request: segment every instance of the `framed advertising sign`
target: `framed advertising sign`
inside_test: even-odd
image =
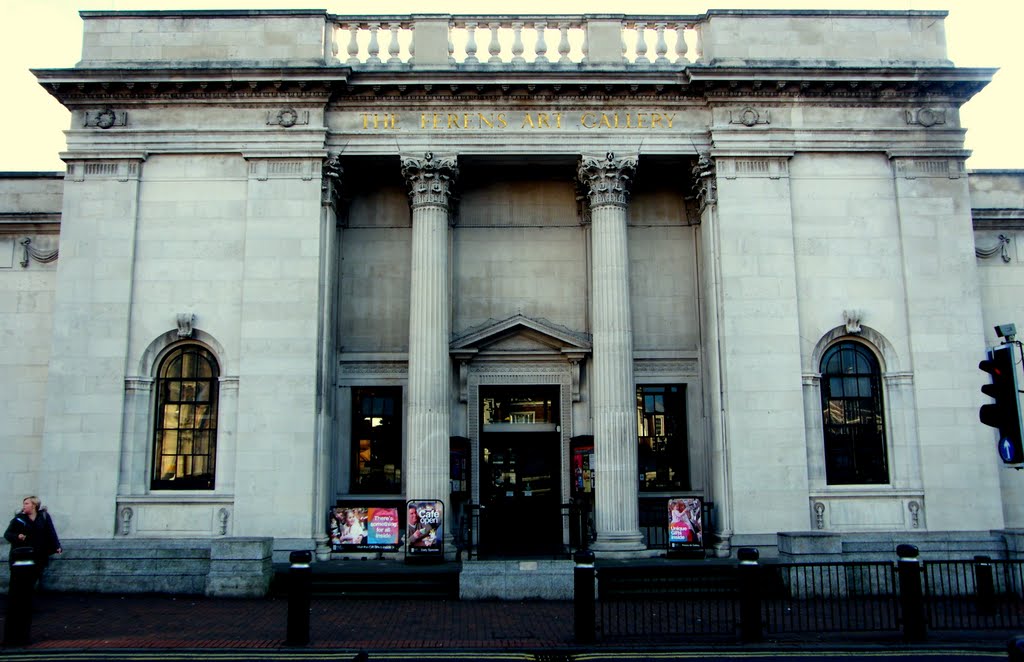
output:
[[[435,558],[439,561],[443,559],[443,539],[444,505],[441,501],[428,500],[430,501],[407,501],[406,536],[406,552],[407,558],[417,558],[422,559]]]
[[[695,497],[676,497],[668,500],[667,516],[668,536],[668,546],[669,552],[681,555],[704,556],[703,533],[703,502],[701,498]]]
[[[331,509],[328,522],[328,532],[331,546],[334,551],[395,551],[400,545],[400,520],[399,505],[378,503],[351,503],[337,506]]]

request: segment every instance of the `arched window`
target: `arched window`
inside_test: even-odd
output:
[[[889,483],[880,367],[874,354],[864,346],[856,342],[842,341],[825,351],[821,364],[821,389],[825,458],[827,483],[834,485],[859,484],[882,484]]]
[[[152,478],[151,489],[213,489],[215,476],[219,369],[215,358],[211,352],[199,345],[187,344],[171,350],[160,364],[156,384],[156,414]]]

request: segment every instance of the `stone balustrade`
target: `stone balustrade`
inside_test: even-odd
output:
[[[948,67],[942,11],[819,11],[713,10],[701,15],[468,15],[426,14],[382,16],[331,15],[319,10],[204,10],[170,12],[136,11],[132,12],[82,11],[85,27],[81,68],[131,65],[133,69],[178,63],[226,66],[347,66],[356,71],[445,70],[488,71],[520,69],[562,71],[582,68],[630,71],[669,71],[687,66],[937,66]]]
[[[378,17],[332,16],[334,53],[340,63],[355,67],[426,65],[454,65],[464,67],[552,67],[586,65],[678,66],[697,62],[699,57],[699,23],[692,17],[667,16],[619,17],[554,15],[534,16],[466,16],[427,15],[411,17]]]

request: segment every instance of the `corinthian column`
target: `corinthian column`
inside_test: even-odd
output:
[[[412,214],[412,242],[408,370],[407,458],[405,464],[407,499],[434,499],[449,500],[449,404],[451,373],[449,354],[450,318],[450,300],[448,282],[448,241],[450,189],[458,174],[456,159],[452,157],[435,157],[429,152],[421,158],[402,158],[402,172],[408,184]]]
[[[597,539],[593,547],[597,551],[627,551],[643,549],[638,520],[638,485],[636,401],[633,371],[627,240],[627,211],[630,187],[637,164],[637,157],[617,158],[610,153],[603,158],[582,158],[578,168],[578,177],[586,189],[591,211],[593,364],[591,394],[596,471],[595,516]]]

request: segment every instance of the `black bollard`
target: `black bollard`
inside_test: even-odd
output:
[[[975,576],[977,607],[978,613],[982,615],[991,615],[996,612],[993,568],[990,556],[980,555],[974,556],[975,564]]]
[[[921,580],[921,565],[918,557],[919,551],[916,546],[908,544],[897,545],[899,586],[904,638],[909,641],[919,641],[925,638],[926,627]]]
[[[1024,636],[1015,636],[1008,641],[1007,649],[1009,662],[1024,662]]]
[[[580,550],[574,554],[574,632],[576,644],[586,644],[593,643],[595,639],[596,605],[595,596],[595,554],[588,550]]]
[[[312,571],[311,567],[312,555],[311,551],[298,551],[290,553],[289,585],[286,645],[303,646],[308,644],[310,640],[310,604]]]
[[[36,580],[36,565],[32,555],[32,548],[18,547],[11,550],[10,580],[3,641],[5,646],[19,647],[31,644],[31,633],[33,602],[32,597],[34,584]]]
[[[760,579],[759,552],[756,548],[740,548],[737,553],[739,563],[737,571],[740,593],[740,633],[742,642],[756,642],[762,639],[762,625]]]

